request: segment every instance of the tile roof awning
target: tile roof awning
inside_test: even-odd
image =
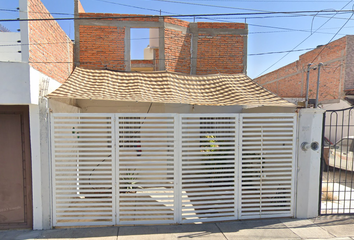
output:
[[[64,98],[121,101],[146,102],[173,103],[220,106],[235,105],[278,106],[285,106],[294,107],[295,105],[279,97],[256,83],[246,75],[242,74],[224,74],[202,75],[188,75],[172,72],[121,72],[109,70],[93,70],[76,67],[71,75],[66,82],[53,92],[47,95],[50,98]]]

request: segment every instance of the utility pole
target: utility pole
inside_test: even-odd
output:
[[[308,106],[309,94],[309,82],[310,68],[312,64],[313,63],[309,63],[307,69],[307,74],[306,85],[306,89],[305,104],[305,108],[309,107]]]
[[[318,66],[318,73],[317,84],[316,99],[315,104],[315,108],[319,107],[318,106],[319,93],[320,77],[320,70],[322,65],[323,67],[323,63],[319,63]]]

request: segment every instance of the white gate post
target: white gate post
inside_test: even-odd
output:
[[[298,139],[297,154],[297,173],[296,212],[296,218],[310,218],[318,216],[320,176],[321,149],[322,143],[322,123],[324,110],[320,109],[301,109],[299,112]]]
[[[174,186],[174,219],[176,223],[181,223],[182,219],[182,163],[182,140],[181,142],[182,129],[181,125],[182,119],[181,115],[177,114],[174,117],[174,132],[175,136],[174,147]]]

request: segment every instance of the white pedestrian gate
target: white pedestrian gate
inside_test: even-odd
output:
[[[294,181],[296,126],[296,114],[100,114],[52,114],[51,127],[52,151],[53,226],[106,225],[177,223],[216,221],[252,218],[287,217],[293,216],[294,204]]]

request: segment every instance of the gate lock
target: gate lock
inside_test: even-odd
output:
[[[307,142],[303,142],[301,145],[301,149],[304,151],[306,151],[311,148],[313,151],[317,151],[319,148],[319,143],[315,141],[311,143],[311,144]]]

